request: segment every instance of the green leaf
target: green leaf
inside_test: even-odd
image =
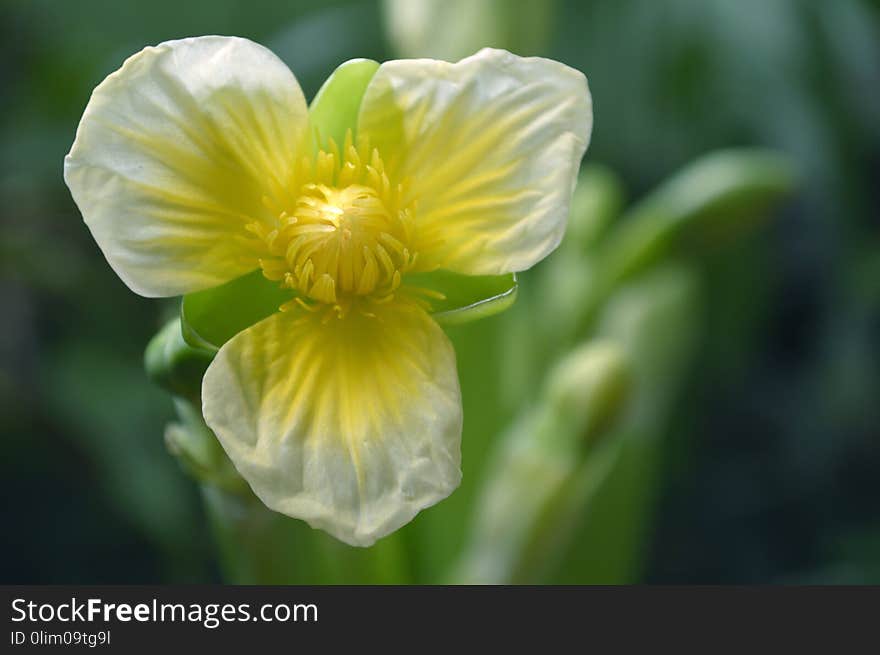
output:
[[[315,149],[321,149],[326,145],[328,138],[333,138],[340,147],[344,143],[346,131],[350,129],[354,132],[356,128],[358,115],[362,98],[369,83],[379,66],[378,62],[366,59],[354,59],[341,64],[330,76],[321,87],[310,105],[309,111],[311,124],[315,132]]]
[[[501,438],[492,453],[483,488],[474,505],[475,516],[455,573],[455,582],[501,584],[539,582],[549,565],[560,557],[567,542],[565,535],[583,512],[587,494],[581,491],[582,473],[597,446],[625,412],[632,392],[629,371],[630,365],[622,348],[611,339],[587,342],[568,354],[551,373],[536,404],[526,409]]]
[[[619,177],[609,168],[596,164],[588,164],[582,168],[572,199],[569,224],[561,248],[571,250],[579,257],[583,257],[602,237],[611,223],[620,214],[624,201],[623,185]]]
[[[516,299],[517,285],[515,274],[496,276],[468,276],[444,270],[431,271],[433,272],[409,275],[404,278],[404,285],[426,289],[441,293],[446,297],[441,300],[431,299],[432,315],[441,325],[458,325],[499,313],[510,307]]]
[[[228,340],[243,330],[278,311],[280,305],[293,298],[294,293],[265,278],[260,269],[214,288],[190,294],[183,297],[181,308],[181,321],[183,337],[190,345],[214,352]]]
[[[704,156],[686,167],[650,194],[622,218],[616,230],[608,236],[603,246],[601,266],[609,284],[615,284],[640,272],[674,250],[685,249],[700,253],[706,252],[708,246],[731,239],[770,215],[770,209],[790,193],[796,181],[790,158],[772,151],[756,149],[740,149],[717,152]]]

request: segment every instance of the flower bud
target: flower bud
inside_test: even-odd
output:
[[[179,319],[174,319],[165,325],[149,342],[145,351],[144,361],[147,374],[153,382],[174,394],[194,401],[199,398],[202,378],[214,355],[205,350],[191,346],[183,338]]]
[[[612,423],[619,413],[628,395],[630,376],[625,354],[619,345],[611,341],[598,341],[583,345],[564,358],[551,374],[547,385],[546,402],[558,419],[567,423],[566,428],[579,434],[582,438],[591,439],[599,434]]]
[[[556,0],[543,0],[539,2],[511,2],[507,0],[384,0],[384,11],[386,30],[397,53],[403,57],[429,57],[453,61],[460,59],[483,47],[502,48],[521,55],[534,55],[543,53],[549,40],[556,12]]]

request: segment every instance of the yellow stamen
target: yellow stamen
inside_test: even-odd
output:
[[[360,137],[356,144],[349,129],[341,149],[332,139],[328,139],[327,150],[318,152],[314,159],[304,158],[299,162],[296,191],[287,193],[272,187],[263,204],[277,216],[274,225],[256,219],[246,225],[246,230],[263,243],[267,256],[258,261],[266,277],[296,291],[302,299],[298,305],[311,308],[316,303],[326,305],[328,316],[342,318],[347,314],[352,302],[360,298],[380,303],[391,301],[401,284],[402,276],[413,267],[417,254],[411,248],[415,208],[413,203],[403,204],[404,184],[392,184],[378,150]],[[296,197],[291,206],[279,207],[275,198]],[[294,306],[293,302],[285,304],[285,310]]]

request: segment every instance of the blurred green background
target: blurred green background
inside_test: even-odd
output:
[[[287,553],[307,570],[277,581],[497,581],[719,583],[880,583],[880,5],[862,0],[655,0],[360,2],[202,0],[134,2],[3,0],[0,4],[0,317],[0,482],[3,494],[0,581],[7,583],[191,582],[254,579],[217,559],[199,488],[166,450],[162,431],[175,414],[171,399],[147,380],[142,363],[143,347],[177,305],[138,298],[115,277],[88,233],[62,181],[62,162],[91,89],[133,52],[166,39],[213,33],[247,36],[271,48],[292,68],[309,98],[340,62],[353,57],[440,56],[455,59],[488,44],[553,57],[587,73],[594,97],[595,127],[572,231],[559,253],[521,277],[520,299],[512,311],[450,331],[458,351],[465,407],[464,480],[461,489],[382,545],[374,578],[322,563],[336,577],[317,572],[314,548],[358,569],[360,558],[317,536],[311,556]],[[771,209],[751,204],[717,229],[668,229],[639,261],[615,255],[661,224],[675,192],[622,212],[705,152],[755,145],[787,154],[798,179],[793,192]],[[568,348],[587,347],[590,367],[614,366],[618,351],[629,364],[608,427],[591,414],[589,452],[564,453],[589,441],[554,449],[541,470],[534,434],[565,434],[556,384],[545,372]],[[607,389],[600,385],[579,400],[592,411]]]

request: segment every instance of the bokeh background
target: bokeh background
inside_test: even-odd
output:
[[[755,225],[720,247],[695,246],[655,265],[661,278],[684,258],[696,297],[669,330],[690,335],[675,385],[658,378],[655,392],[666,408],[648,426],[656,442],[650,467],[629,472],[629,489],[643,497],[626,546],[634,556],[611,564],[621,545],[602,540],[602,519],[583,533],[577,515],[541,530],[577,533],[563,554],[539,556],[516,581],[706,583],[880,583],[880,86],[880,5],[866,0],[627,0],[391,2],[208,0],[131,2],[3,0],[0,7],[0,480],[2,486],[0,580],[4,583],[203,582],[224,579],[199,489],[164,447],[163,426],[174,417],[171,399],[146,379],[142,349],[175,305],[138,298],[117,280],[88,233],[62,181],[62,163],[91,90],[131,53],[167,39],[210,33],[244,35],[269,47],[289,64],[309,97],[344,59],[427,55],[457,58],[488,44],[556,58],[587,73],[595,102],[595,130],[586,162],[618,176],[625,204],[639,199],[691,161],[720,147],[761,146],[787,154],[798,174],[795,190]],[[403,530],[409,580],[450,580],[460,555],[479,540],[480,494],[492,476],[491,460],[508,425],[541,398],[542,375],[517,359],[542,352],[547,314],[527,311],[553,290],[559,262],[521,275],[521,301],[511,312],[456,330],[465,406],[464,485],[451,498]],[[662,279],[631,289],[622,303],[664,295]],[[603,508],[606,523],[631,511],[619,497]],[[595,331],[615,331],[611,318]]]

